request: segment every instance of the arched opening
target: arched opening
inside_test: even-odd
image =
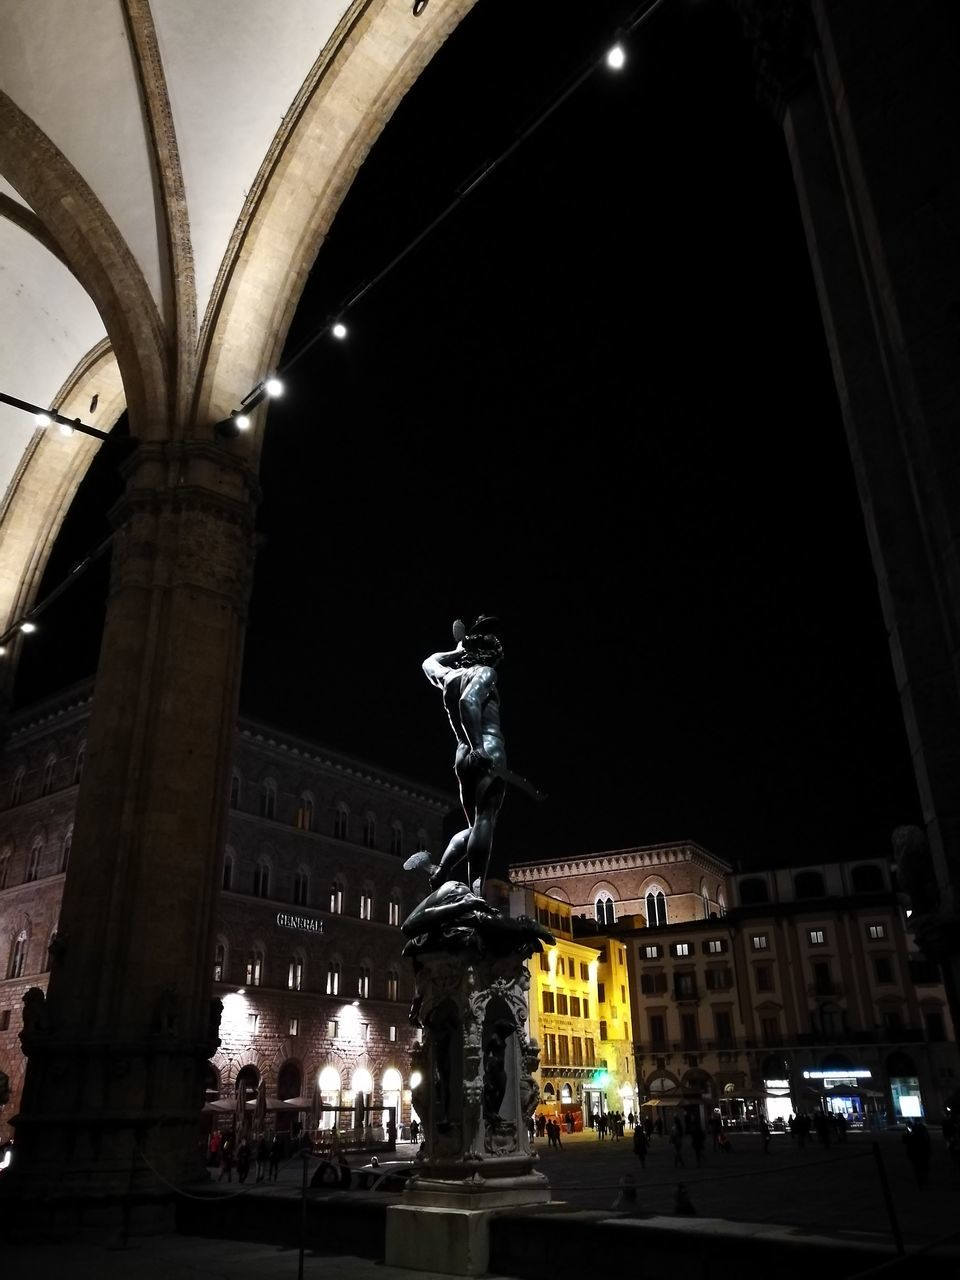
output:
[[[302,1072],[298,1063],[289,1060],[283,1063],[278,1073],[276,1094],[279,1099],[284,1100],[296,1098],[302,1095]]]
[[[381,1125],[386,1135],[390,1119],[389,1109],[394,1108],[394,1121],[398,1134],[402,1121],[401,1109],[402,1095],[402,1077],[400,1071],[391,1067],[384,1072],[382,1083],[382,1096],[383,1110],[381,1120]]]
[[[260,1082],[260,1073],[253,1064],[242,1067],[235,1078],[234,1087],[234,1096],[237,1100],[242,1099],[246,1106],[256,1098]]]
[[[648,892],[645,899],[647,927],[654,927],[668,924],[666,900],[664,893],[660,890],[653,890]]]
[[[341,1107],[342,1089],[342,1080],[339,1071],[331,1065],[327,1065],[320,1072],[318,1078],[318,1086],[322,1106],[330,1108],[337,1108]],[[332,1110],[323,1112],[320,1127],[324,1129],[339,1128],[339,1113]]]

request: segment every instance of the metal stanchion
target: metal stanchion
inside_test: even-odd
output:
[[[882,1191],[889,1219],[892,1233],[897,1253],[901,1255],[905,1254],[905,1249],[892,1195],[886,1173],[883,1161],[879,1143],[874,1140],[872,1147]]]

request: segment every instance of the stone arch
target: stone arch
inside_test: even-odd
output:
[[[293,1058],[287,1058],[281,1064],[277,1072],[275,1093],[278,1098],[283,1099],[295,1098],[304,1094],[304,1068],[301,1060]]]
[[[569,895],[566,890],[558,886],[552,886],[545,891],[546,895],[556,900],[570,905],[571,904]]]

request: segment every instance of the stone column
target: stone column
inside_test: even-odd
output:
[[[213,929],[224,840],[245,620],[250,588],[256,484],[249,466],[211,443],[144,443],[128,465],[128,486],[117,509],[111,585],[70,861],[48,994],[25,1011],[22,1041],[28,1061],[21,1111],[15,1119],[20,1188],[27,1197],[162,1196],[200,1174],[199,1127],[204,1064],[216,1049],[219,1009],[211,1006]]]
[[[952,122],[960,110],[957,37],[937,6],[902,4],[894,0],[789,0],[731,0],[753,45],[761,93],[782,122],[870,547],[941,904],[940,953],[951,993],[954,1021],[960,1022],[960,548],[960,478],[956,405],[960,402],[960,239],[960,164]]]

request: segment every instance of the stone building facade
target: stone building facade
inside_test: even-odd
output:
[[[219,1106],[230,1115],[238,1088],[251,1097],[263,1080],[272,1124],[293,1128],[320,1081],[326,1106],[353,1107],[356,1094],[397,1108],[400,1123],[409,1120],[409,1051],[415,1035],[406,1017],[413,993],[410,966],[401,962],[401,922],[426,890],[425,876],[402,871],[403,859],[418,848],[440,851],[443,820],[453,798],[403,777],[254,722],[242,720],[236,732],[227,843],[223,858],[214,950],[210,958],[215,993],[223,1002],[219,1048],[207,1068],[206,1097],[212,1123]],[[19,1042],[23,996],[31,986],[45,991],[51,966],[68,953],[69,939],[56,939],[91,704],[91,687],[82,686],[23,713],[13,721],[0,768],[0,1067],[11,1080],[11,1098],[2,1113],[2,1136],[13,1136],[8,1122],[17,1110],[25,1065]]]
[[[626,953],[636,1091],[647,1106],[691,1108],[705,1119],[717,1109],[731,1120],[776,1119],[817,1108],[842,1111],[854,1125],[876,1118],[892,1122],[920,1113],[939,1121],[945,1101],[960,1088],[960,1057],[940,969],[917,952],[887,860],[878,859],[736,875],[726,869],[711,901],[699,912],[689,909],[696,895],[665,893],[665,904],[646,896],[660,876],[671,891],[678,867],[690,882],[695,860],[677,858],[684,846],[665,846],[592,856],[564,863],[521,864],[510,871],[516,884],[540,884],[547,895],[575,894],[573,924],[580,943]],[[652,914],[638,911],[638,890]],[[709,855],[698,849],[696,859],[708,865]]]

